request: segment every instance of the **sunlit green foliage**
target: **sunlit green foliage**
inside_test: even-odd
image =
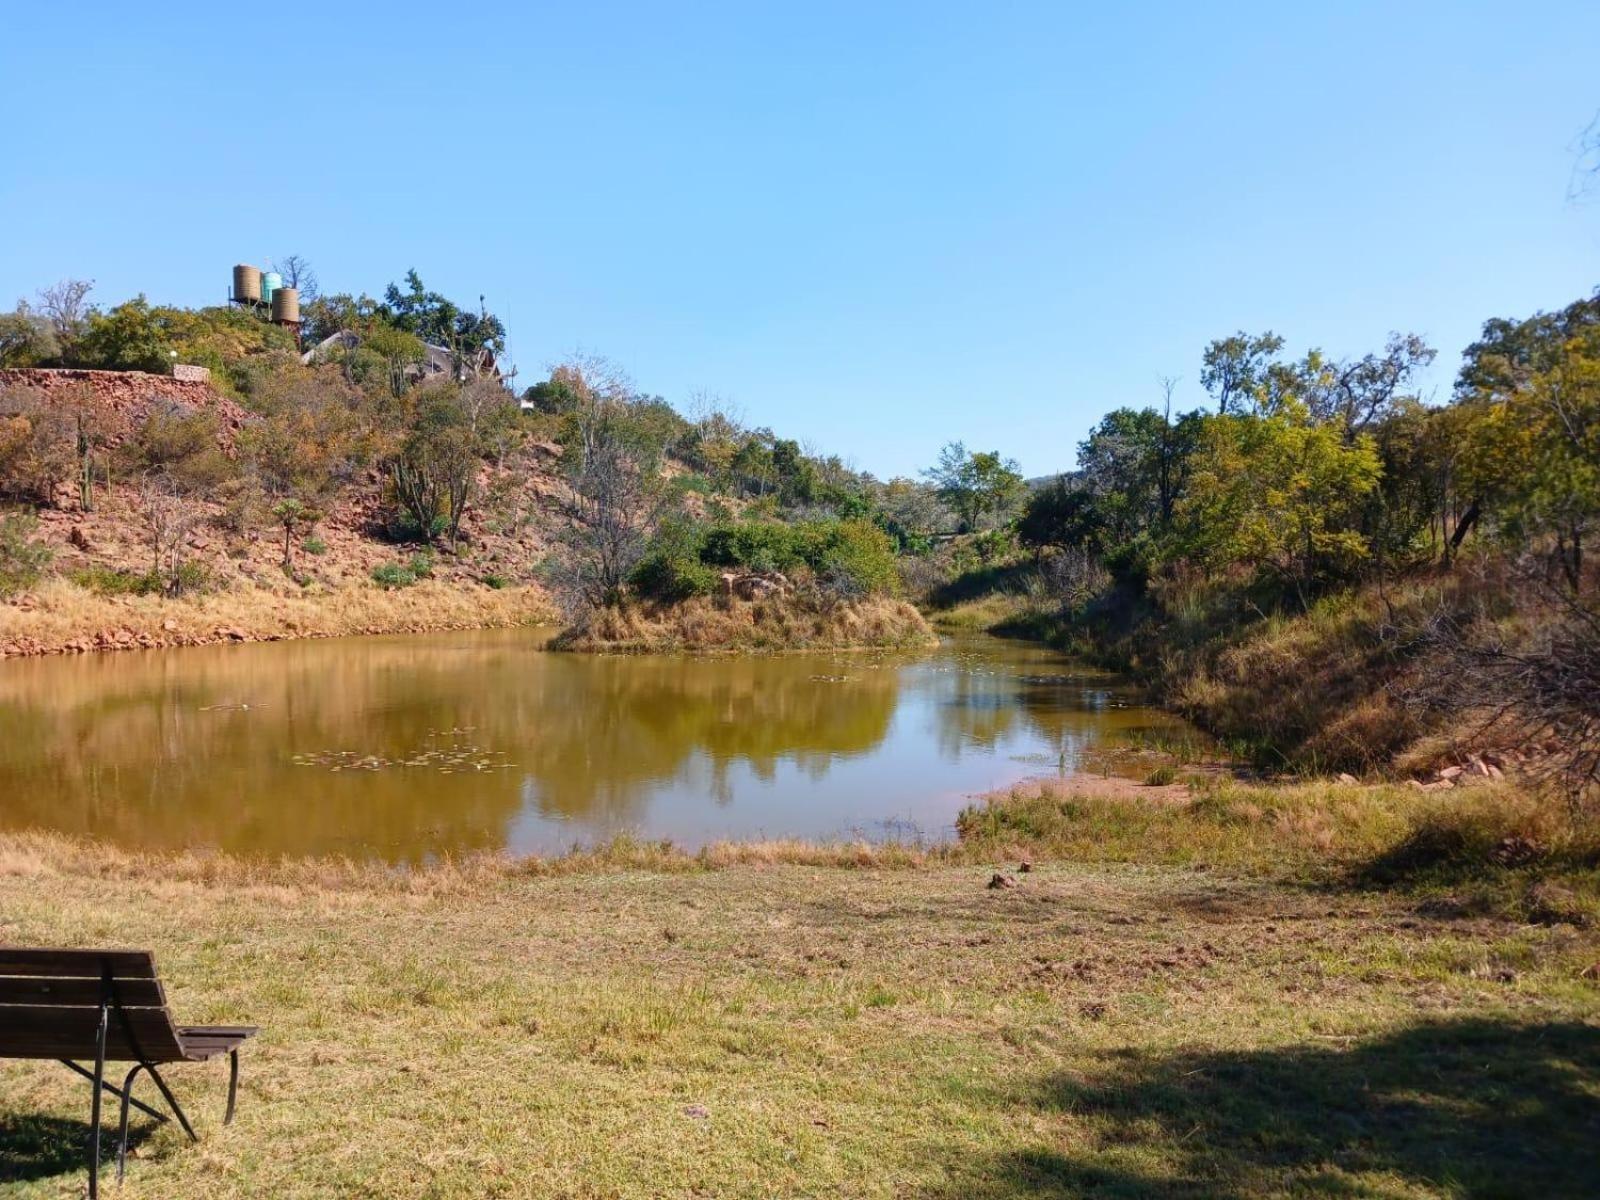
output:
[[[826,519],[787,524],[774,521],[745,521],[702,526],[682,521],[665,523],[631,580],[640,592],[655,599],[672,601],[715,592],[723,571],[781,572],[815,583],[833,594],[851,597],[891,593],[897,585],[893,543],[882,530],[867,522]]]

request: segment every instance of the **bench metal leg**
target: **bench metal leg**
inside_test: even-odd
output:
[[[229,1053],[230,1064],[229,1085],[226,1111],[223,1125],[230,1125],[234,1119],[239,1071],[238,1052],[236,1048]]]
[[[130,1107],[132,1100],[132,1089],[136,1078],[140,1071],[148,1069],[142,1063],[132,1068],[125,1078],[122,1087],[119,1126],[119,1137],[117,1163],[117,1180],[119,1184],[123,1181],[128,1143]]]
[[[153,1064],[142,1064],[162,1094],[182,1128],[193,1142],[198,1142],[198,1137],[170,1089]]]
[[[166,1123],[169,1119],[167,1115],[137,1099],[132,1099],[131,1103],[133,1107],[159,1122]],[[73,1061],[62,1059],[60,1063],[92,1082],[95,1076],[92,1071]],[[122,1090],[108,1081],[102,1080],[101,1085],[103,1090],[120,1099],[123,1094]]]
[[[90,1153],[88,1191],[89,1200],[97,1200],[101,1151],[101,1104],[105,1062],[109,1012],[106,1002],[103,998],[99,1011],[96,1039],[96,1056],[93,1077],[93,1089],[91,1109]]]

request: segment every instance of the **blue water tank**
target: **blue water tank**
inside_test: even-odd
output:
[[[283,280],[280,272],[268,271],[262,276],[262,293],[261,298],[264,303],[270,303],[273,293],[283,286]]]

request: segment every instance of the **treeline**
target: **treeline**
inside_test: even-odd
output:
[[[1315,352],[1289,359],[1278,336],[1237,334],[1206,347],[1200,377],[1213,402],[1203,410],[1179,412],[1170,404],[1110,412],[1081,444],[1076,469],[1033,491],[1014,518],[975,540],[996,543],[962,574],[934,576],[933,597],[949,602],[1008,587],[1029,599],[1002,619],[1144,675],[1167,700],[1267,765],[1378,769],[1425,743],[1509,746],[1566,779],[1572,795],[1600,804],[1600,576],[1590,551],[1600,519],[1600,297],[1599,293],[1556,311],[1489,321],[1465,355],[1447,403],[1430,403],[1416,393],[1418,374],[1435,355],[1419,338],[1396,335],[1380,351],[1338,362]]]
[[[1304,608],[1320,591],[1429,564],[1448,566],[1473,533],[1524,560],[1538,559],[1545,575],[1578,594],[1594,585],[1584,555],[1600,512],[1600,300],[1600,295],[1522,320],[1492,320],[1467,351],[1449,404],[1429,405],[1412,388],[1435,352],[1414,336],[1394,336],[1383,350],[1353,360],[1331,361],[1315,350],[1300,360],[1285,359],[1277,335],[1238,335],[1213,342],[1204,352],[1201,377],[1215,407],[1179,414],[1165,407],[1110,412],[1080,446],[1077,469],[1032,495],[1016,525],[1017,537],[1030,548],[1085,555],[1121,584],[1136,587],[1189,568],[1239,579]]]

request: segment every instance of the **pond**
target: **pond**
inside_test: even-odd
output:
[[[985,637],[959,637],[927,651],[742,657],[592,656],[545,652],[540,631],[514,630],[294,642],[0,662],[0,826],[88,834],[133,848],[208,848],[271,854],[343,854],[407,864],[478,851],[552,852],[626,833],[692,848],[716,840],[791,837],[944,838],[971,797],[1030,775],[1098,768],[1116,748],[1186,733],[1172,716],[1138,704],[1131,688],[1039,646]]]

